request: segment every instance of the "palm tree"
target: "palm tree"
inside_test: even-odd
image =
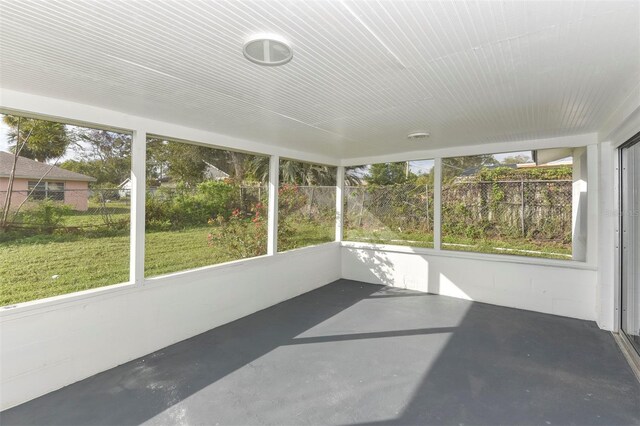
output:
[[[280,162],[280,182],[305,186],[335,186],[337,174],[336,167],[296,161],[283,158]],[[269,157],[254,157],[249,166],[250,172],[261,182],[266,183],[269,178]],[[345,180],[350,185],[354,185],[360,183],[361,179],[359,172],[362,167],[348,169],[345,173]]]

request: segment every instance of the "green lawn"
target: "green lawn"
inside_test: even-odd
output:
[[[145,239],[145,276],[149,277],[232,261],[237,259],[223,247],[214,244],[208,245],[207,236],[211,228],[207,227],[189,229],[181,231],[147,232]],[[264,246],[264,254],[266,254],[266,240]]]
[[[128,281],[129,269],[129,236],[121,236],[94,238],[81,238],[77,236],[40,236],[24,238],[15,242],[0,242],[0,306],[48,297]]]
[[[443,240],[442,248],[446,250],[476,252],[482,253],[515,255],[532,257],[556,259],[570,260],[572,251],[571,244],[565,244],[553,241],[534,241],[530,240],[501,238],[487,239],[470,239],[459,237],[445,237]]]
[[[496,254],[503,254],[567,260],[571,258],[572,249],[571,245],[553,241],[546,241],[524,240],[520,238],[496,238],[472,239],[456,236],[444,236],[442,246],[443,250],[461,251]],[[349,229],[345,228],[344,240],[376,244],[386,244],[428,248],[433,248],[433,233],[405,231],[401,232],[394,232],[386,228],[375,230],[367,230],[360,228]]]
[[[386,228],[378,230],[366,230],[359,228],[351,229],[345,228],[344,233],[344,239],[350,241],[377,244],[384,244],[408,246],[426,248],[433,248],[433,234],[425,232],[413,232],[409,231],[399,232],[394,232]]]

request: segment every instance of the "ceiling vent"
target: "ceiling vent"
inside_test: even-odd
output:
[[[415,132],[407,135],[407,138],[410,140],[419,140],[428,138],[430,135],[429,133],[425,132]]]
[[[265,66],[277,66],[286,64],[293,58],[293,51],[291,45],[283,38],[274,34],[258,34],[247,39],[243,46],[243,54],[248,60],[257,64]]]

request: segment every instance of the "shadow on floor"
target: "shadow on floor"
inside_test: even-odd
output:
[[[342,280],[100,374],[1,413],[1,424],[82,425],[167,424],[628,424],[640,424],[640,387],[610,335],[598,329],[593,323],[397,289]]]

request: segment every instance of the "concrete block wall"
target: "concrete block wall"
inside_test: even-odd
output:
[[[305,248],[268,257],[255,258],[147,280],[143,286],[124,285],[61,296],[27,305],[14,312],[10,310],[0,312],[0,409],[5,409],[198,334],[317,288],[340,278],[339,248],[336,242],[320,246]]]
[[[446,252],[430,253],[426,250],[387,246],[375,248],[355,243],[345,243],[341,250],[341,265],[343,278],[416,290],[504,306],[594,321],[597,319],[596,304],[597,271],[586,266],[565,261],[554,262],[538,260],[534,263],[527,259],[518,259],[511,256],[496,256]]]

